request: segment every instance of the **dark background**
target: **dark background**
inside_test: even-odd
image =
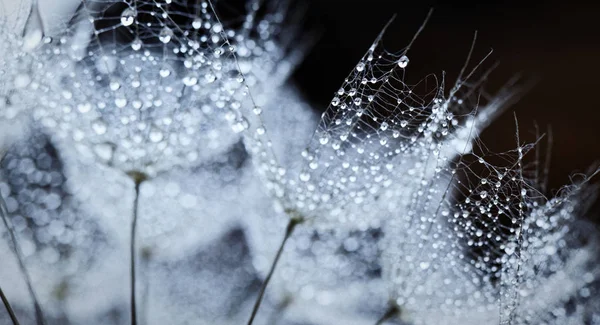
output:
[[[542,4],[511,2],[492,2],[487,4],[371,0],[316,0],[305,2],[304,29],[315,32],[316,41],[303,62],[294,74],[293,79],[316,109],[324,110],[343,80],[369,47],[381,29],[394,13],[398,15],[383,39],[386,49],[399,50],[406,46],[425,18],[430,8],[434,9],[433,16],[409,53],[410,63],[407,72],[410,79],[418,80],[431,73],[447,72],[446,86],[450,88],[465,60],[475,31],[479,32],[472,61],[479,61],[493,48],[493,53],[483,66],[489,67],[498,62],[499,66],[488,78],[485,89],[496,90],[518,73],[525,80],[537,80],[533,87],[483,133],[482,140],[492,151],[500,152],[516,148],[514,111],[518,117],[521,140],[535,141],[535,122],[543,133],[551,126],[553,139],[549,187],[555,190],[570,182],[569,178],[576,172],[588,172],[600,159],[600,95],[598,89],[600,85],[600,29],[598,25],[600,5],[586,5],[564,2],[547,2]]]

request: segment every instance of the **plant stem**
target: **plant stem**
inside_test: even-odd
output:
[[[35,313],[36,324],[40,325],[44,325],[44,319],[42,311],[36,295],[31,284],[31,279],[25,267],[23,256],[14,231],[8,219],[8,211],[6,207],[6,203],[0,194],[0,216],[8,232],[12,242],[15,255],[17,259],[20,270],[24,277],[30,295],[33,302]],[[2,299],[7,310],[11,313],[10,305],[2,292]],[[13,318],[14,314],[12,314],[10,319],[13,319],[13,323],[18,324],[18,322],[15,323],[17,317]]]
[[[133,213],[131,226],[130,243],[130,269],[131,293],[130,300],[131,322],[132,325],[137,325],[136,296],[136,268],[135,270],[136,262],[136,234],[138,211],[138,205],[140,190],[140,185],[148,178],[145,174],[135,171],[127,173],[135,183],[135,196],[133,206]]]
[[[264,294],[273,274],[277,264],[280,258],[284,248],[287,241],[290,237],[294,230],[297,225],[302,222],[302,219],[296,218],[291,218],[287,226],[284,238],[283,239],[278,250],[269,272],[262,285],[258,296],[256,300],[249,320],[247,325],[252,325],[260,307]]]
[[[396,317],[399,315],[400,311],[397,306],[391,306],[386,312],[375,324],[376,325],[382,325],[383,323]]]
[[[9,302],[1,288],[0,286],[0,297],[12,321],[13,325],[18,325],[20,324]]]

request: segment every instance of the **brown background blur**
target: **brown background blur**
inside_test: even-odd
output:
[[[482,140],[492,151],[499,152],[514,149],[516,145],[513,112],[517,113],[522,140],[535,141],[535,121],[543,132],[551,125],[554,139],[552,150],[549,185],[553,190],[569,182],[569,176],[576,172],[585,172],[600,160],[600,5],[585,5],[562,2],[548,2],[541,4],[510,2],[479,4],[405,1],[365,0],[320,0],[306,2],[305,29],[313,30],[318,37],[316,43],[293,77],[301,89],[317,109],[324,109],[343,80],[366,51],[385,23],[396,13],[397,17],[384,38],[385,47],[392,50],[400,50],[407,44],[424,19],[429,9],[434,8],[433,16],[409,53],[410,63],[406,73],[417,80],[430,73],[440,75],[443,70],[447,72],[447,87],[451,87],[467,55],[474,32],[478,30],[478,39],[473,58],[474,62],[484,57],[490,49],[495,50],[484,66],[489,67],[498,61],[499,66],[488,79],[486,89],[497,89],[513,76],[520,74],[525,79],[537,79],[537,84],[483,133]]]

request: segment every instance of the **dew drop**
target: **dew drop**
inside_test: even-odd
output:
[[[338,97],[334,97],[331,103],[333,107],[334,106],[338,106],[340,102],[340,99]]]
[[[504,250],[507,255],[511,255],[515,252],[515,248],[516,248],[514,243],[508,243]]]
[[[84,103],[77,105],[77,107],[78,111],[82,113],[86,113],[90,111],[92,107],[93,106],[89,103]]]
[[[103,119],[99,118],[92,122],[92,128],[97,135],[101,135],[105,134],[107,130],[107,126],[105,121]]]
[[[122,108],[126,106],[127,104],[127,99],[123,98],[118,98],[116,99],[115,100],[115,104],[118,108]]]
[[[112,91],[116,91],[116,90],[120,89],[121,86],[119,82],[115,81],[111,81],[109,85],[109,86]]]
[[[398,61],[398,66],[401,68],[406,68],[409,62],[409,58],[405,55],[403,55]]]
[[[163,68],[159,70],[159,72],[160,76],[164,78],[168,77],[171,73],[171,71],[167,68]]]
[[[173,31],[168,27],[166,26],[160,31],[159,36],[159,40],[163,43],[165,44],[170,42],[173,36]]]
[[[197,84],[198,80],[194,75],[189,75],[185,77],[182,80],[185,86],[193,86]]]
[[[135,19],[135,17],[137,14],[136,10],[132,8],[126,8],[122,13],[120,18],[122,26],[129,26],[133,24]]]
[[[131,46],[131,48],[135,51],[137,51],[141,49],[142,45],[142,41],[138,38],[137,37],[132,41]]]
[[[202,25],[202,19],[200,18],[195,18],[192,23],[192,27],[197,30],[198,29],[200,29]]]
[[[235,133],[240,133],[247,129],[249,125],[247,120],[243,117],[236,121],[232,124],[232,128]]]
[[[387,130],[389,126],[390,125],[386,122],[382,122],[380,126],[380,129],[383,131]]]
[[[310,174],[306,172],[303,172],[299,174],[299,179],[304,182],[306,182],[310,180]]]
[[[156,127],[152,127],[150,131],[149,136],[150,141],[155,142],[153,143],[159,142],[163,140],[164,136],[162,131]]]

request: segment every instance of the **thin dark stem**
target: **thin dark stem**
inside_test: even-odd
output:
[[[1,288],[0,286],[0,297],[13,323],[13,325],[18,325],[20,324],[8,300]]]
[[[138,212],[139,190],[141,182],[136,182],[135,187],[135,197],[133,205],[133,216],[131,225],[130,246],[130,265],[131,295],[130,299],[131,309],[131,325],[137,325],[136,298],[136,268],[135,270],[136,262],[136,247],[135,243],[136,239],[136,233]]]
[[[9,222],[8,217],[8,213],[5,202],[0,194],[0,215],[4,225],[8,232],[12,242],[15,255],[17,259],[20,270],[23,275],[25,279],[28,290],[33,302],[35,312],[36,324],[40,325],[44,325],[44,319],[42,311],[36,295],[33,289],[32,282],[30,277],[27,271],[23,260],[23,256],[15,234],[14,230]],[[6,303],[8,303],[3,294],[3,301],[8,311],[9,307]]]
[[[141,184],[147,179],[146,175],[139,172],[134,171],[127,173],[135,183],[135,196],[133,204],[133,213],[131,226],[130,243],[130,269],[131,293],[130,299],[131,321],[131,325],[137,325],[136,296],[136,233],[138,213],[138,204]]]
[[[376,325],[382,325],[383,323],[396,317],[399,315],[400,311],[397,306],[391,306],[386,312],[380,319],[379,318],[375,324]]]
[[[147,324],[148,303],[149,297],[150,288],[149,269],[150,262],[152,254],[151,250],[148,248],[142,250],[141,254],[142,256],[142,267],[144,271],[143,273],[143,277],[142,281],[143,285],[143,290],[141,302],[141,316],[140,318],[141,324]]]
[[[289,238],[298,224],[301,223],[301,219],[291,218],[287,226],[285,235],[281,243],[274,260],[272,264],[269,272],[262,285],[258,296],[256,300],[249,320],[247,325],[252,325],[255,318],[257,314],[263,299],[264,294],[274,272],[282,253],[286,243]]]

